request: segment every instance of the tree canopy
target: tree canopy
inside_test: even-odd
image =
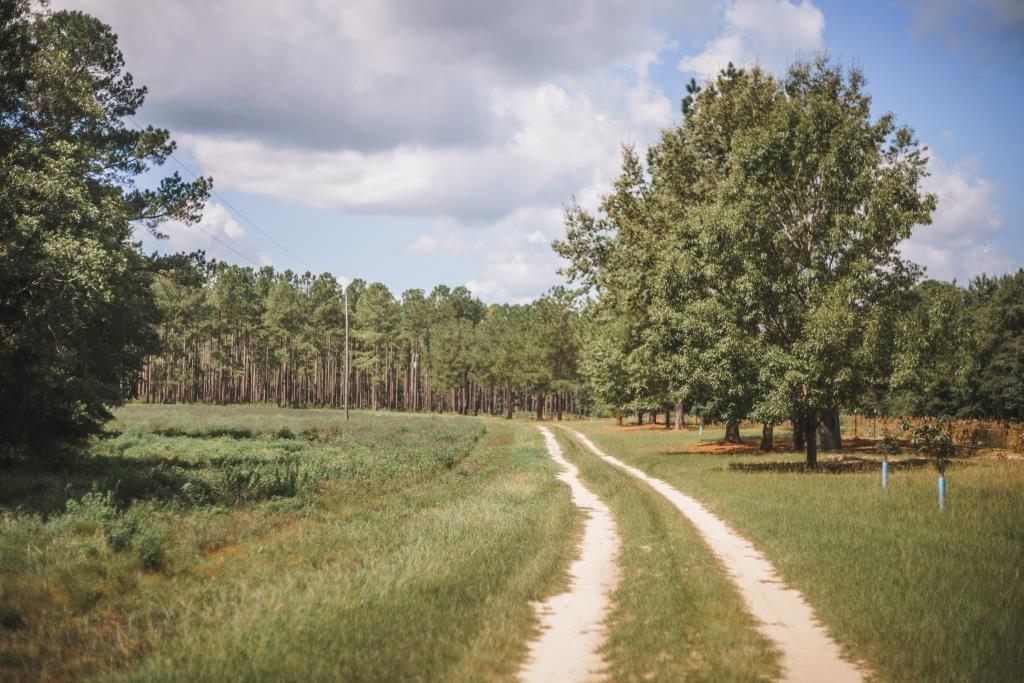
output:
[[[174,173],[152,187],[138,187],[135,178],[165,161],[175,148],[166,129],[133,129],[124,123],[142,104],[146,92],[126,73],[114,33],[97,19],[80,12],[39,12],[26,0],[14,0],[0,8],[0,60],[0,232],[0,447],[7,451],[41,439],[86,434],[108,417],[108,407],[123,401],[122,384],[137,372],[143,358],[155,345],[153,296],[148,275],[153,266],[132,241],[136,225],[156,233],[162,221],[173,218],[186,222],[197,220],[210,185],[208,178],[187,183]]]

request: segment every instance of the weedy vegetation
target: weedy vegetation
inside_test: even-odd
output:
[[[0,678],[11,681],[94,677],[119,680],[361,680],[506,678],[513,675],[534,627],[531,604],[561,587],[577,536],[576,513],[533,427],[456,418],[355,415],[349,424],[337,412],[249,407],[128,406],[84,455],[65,454],[58,467],[27,464],[3,475],[0,491]]]

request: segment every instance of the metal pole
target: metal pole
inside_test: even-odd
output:
[[[345,397],[345,421],[349,420],[349,404],[350,390],[349,392],[350,372],[349,331],[349,298],[348,285],[345,288],[345,379],[344,383]]]

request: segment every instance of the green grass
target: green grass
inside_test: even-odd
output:
[[[530,603],[562,589],[579,531],[578,517],[535,428],[526,424],[420,416],[374,416],[357,412],[347,425],[338,412],[242,407],[127,406],[86,455],[68,456],[55,467],[30,467],[4,474],[0,495],[0,679],[231,680],[472,680],[513,678],[536,623]]]
[[[698,498],[756,545],[777,566],[788,583],[802,590],[844,650],[867,663],[882,681],[1018,681],[1024,668],[1024,481],[1024,463],[1020,460],[976,460],[954,465],[947,473],[950,488],[947,511],[939,513],[936,502],[936,473],[930,469],[898,471],[892,475],[888,492],[880,490],[880,472],[847,474],[747,473],[727,470],[728,463],[802,459],[802,454],[720,455],[689,453],[697,441],[695,432],[621,430],[609,422],[580,422],[573,424],[606,451]],[[722,435],[705,433],[706,440]]]
[[[624,681],[745,681],[777,679],[779,672],[778,657],[769,642],[757,632],[755,622],[744,609],[742,599],[692,525],[683,518],[674,507],[644,483],[596,458],[561,430],[555,430],[566,457],[578,467],[585,484],[601,497],[613,512],[622,544],[619,559],[621,575],[609,620],[609,640],[605,650],[612,679]]]

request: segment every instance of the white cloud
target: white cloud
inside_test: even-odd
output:
[[[796,58],[824,47],[823,35],[825,26],[824,15],[810,0],[803,0],[798,4],[783,0],[735,0],[725,5],[724,24],[721,34],[708,42],[702,52],[684,57],[679,63],[679,69],[706,78],[712,77],[730,62],[737,66],[747,66],[757,62],[772,72],[780,73]]]
[[[905,257],[926,267],[929,278],[965,281],[981,273],[995,274],[1008,271],[1014,266],[1012,257],[996,246],[993,240],[1004,226],[995,198],[995,188],[991,182],[977,173],[978,161],[973,159],[949,166],[933,154],[929,162],[931,175],[923,181],[923,189],[938,196],[938,207],[933,216],[933,225],[918,227],[911,238],[900,247]]]
[[[132,73],[151,90],[143,113],[173,130],[257,139],[269,145],[307,149],[352,149],[370,153],[402,146],[456,147],[485,144],[508,134],[490,106],[492,89],[514,89],[601,73],[663,42],[665,25],[684,31],[699,30],[714,6],[710,0],[610,0],[487,2],[476,0],[294,0],[290,2],[242,0],[166,0],[158,3],[132,0],[55,0],[54,6],[86,9],[114,26]]]
[[[596,179],[609,180],[617,170],[620,142],[626,139],[650,140],[672,119],[667,101],[640,75],[634,84],[622,87],[620,101],[628,104],[618,111],[598,107],[587,90],[573,90],[551,84],[492,93],[491,107],[511,135],[488,145],[453,149],[422,146],[402,146],[378,152],[342,151],[312,151],[275,147],[256,140],[187,134],[179,136],[179,142],[195,157],[206,172],[216,177],[219,188],[258,194],[330,210],[450,217],[468,221],[496,220],[525,205],[559,205]]]
[[[481,266],[479,274],[464,283],[473,293],[486,301],[526,302],[562,281],[556,272],[562,263],[550,248],[551,242],[563,235],[563,212],[561,207],[536,206],[521,208],[498,220],[483,224],[467,224],[447,218],[436,220],[430,232],[415,239],[405,250],[410,253],[471,253]]]
[[[549,242],[562,233],[561,207],[574,198],[590,206],[618,171],[620,143],[629,142],[643,148],[671,123],[674,106],[648,75],[670,38],[700,34],[714,18],[716,0],[596,0],[481,3],[476,0],[348,0],[296,0],[290,3],[248,0],[171,0],[153,4],[130,0],[54,0],[54,6],[88,10],[113,26],[135,80],[150,87],[147,103],[136,119],[170,127],[184,152],[216,180],[218,191],[237,191],[333,211],[409,217],[423,221],[426,232],[402,247],[409,255],[471,254],[481,265],[472,285],[484,296],[532,297],[559,279]],[[217,243],[187,228],[162,245],[166,249],[206,248],[219,256]],[[215,221],[220,210],[212,205],[203,221]],[[217,235],[233,237],[221,226]]]
[[[240,225],[223,205],[210,201],[206,206],[201,220],[197,224],[189,225],[176,221],[168,221],[159,227],[160,232],[167,236],[167,240],[161,240],[159,244],[163,251],[177,252],[178,251],[189,252],[201,249],[218,258],[226,258],[233,261],[237,260],[237,256],[221,245],[217,240],[232,245],[246,235],[245,229]]]

